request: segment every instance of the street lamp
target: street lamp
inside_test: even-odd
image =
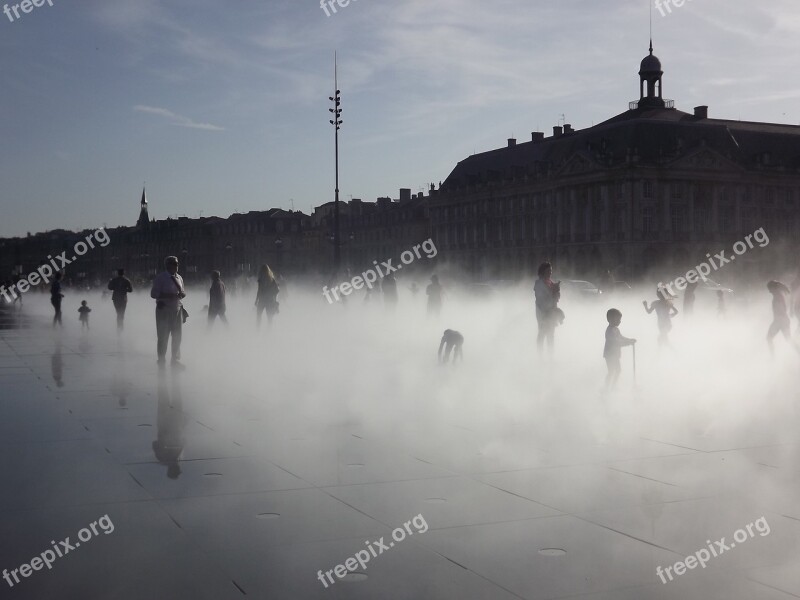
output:
[[[335,52],[335,94],[328,99],[335,104],[333,107],[328,110],[335,118],[329,121],[335,128],[335,192],[334,215],[334,270],[338,273],[340,266],[340,243],[339,239],[340,231],[339,198],[339,171],[338,148],[338,132],[343,122],[340,117],[342,111],[340,107],[341,103],[340,91],[338,88],[338,74],[337,61]]]

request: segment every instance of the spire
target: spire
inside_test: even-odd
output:
[[[146,192],[144,186],[143,189],[140,204],[140,212],[139,217],[137,221],[137,228],[145,228],[149,225],[150,221],[148,211],[148,203],[146,197]]]

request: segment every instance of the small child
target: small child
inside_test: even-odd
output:
[[[717,313],[719,318],[724,318],[725,316],[726,310],[724,294],[722,290],[718,290],[717,293],[718,302],[717,309]]]
[[[657,289],[657,299],[649,307],[647,301],[643,301],[644,308],[649,315],[655,310],[657,316],[659,332],[659,347],[664,346],[670,346],[668,337],[669,333],[672,328],[671,318],[678,314],[678,310],[674,307],[673,303],[674,297],[667,291],[665,287],[659,286]]]
[[[451,352],[454,350],[453,355],[453,365],[459,360],[463,360],[463,352],[462,348],[464,341],[463,335],[457,331],[448,329],[444,331],[438,351],[438,358],[440,363],[447,364],[450,359]],[[442,355],[444,349],[444,358]]]
[[[89,313],[91,312],[91,308],[88,307],[86,299],[81,302],[81,306],[78,310],[80,323],[81,321],[82,328],[89,329]]]
[[[606,380],[606,388],[613,388],[618,380],[621,370],[620,357],[621,359],[621,347],[636,344],[636,339],[623,337],[618,329],[621,322],[622,314],[619,310],[613,308],[607,311],[607,320],[609,324],[606,330],[605,337],[604,357],[608,368],[608,372]]]

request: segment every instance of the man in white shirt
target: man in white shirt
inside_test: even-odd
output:
[[[169,337],[172,336],[172,342],[171,347],[172,359],[171,363],[173,367],[184,367],[180,362],[180,351],[183,317],[183,309],[181,301],[186,295],[182,278],[178,273],[178,259],[174,256],[170,256],[165,259],[165,266],[166,270],[155,277],[151,291],[151,297],[156,300],[157,351],[159,366],[164,364]]]

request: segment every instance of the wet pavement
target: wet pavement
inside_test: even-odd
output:
[[[280,410],[247,387],[219,381],[203,369],[158,371],[151,355],[105,335],[82,336],[76,327],[55,335],[44,319],[18,318],[0,312],[0,437],[3,484],[0,488],[0,567],[12,571],[69,537],[72,550],[11,586],[0,580],[3,598],[202,599],[209,598],[481,600],[580,598],[585,600],[698,599],[778,600],[800,597],[800,490],[796,470],[798,445],[770,444],[768,432],[755,441],[699,436],[689,430],[683,439],[613,437],[599,444],[542,445],[523,436],[511,439],[514,457],[492,450],[492,441],[475,423],[408,421],[388,435],[370,435],[361,424],[329,420],[283,403]],[[764,516],[770,533],[756,531],[747,541],[664,585],[655,574],[725,536],[730,544],[735,532]],[[317,578],[383,537],[387,546],[394,530],[421,514],[428,529],[407,525],[403,540],[369,555],[364,567],[326,586]],[[79,537],[79,532],[104,517],[114,528]]]

